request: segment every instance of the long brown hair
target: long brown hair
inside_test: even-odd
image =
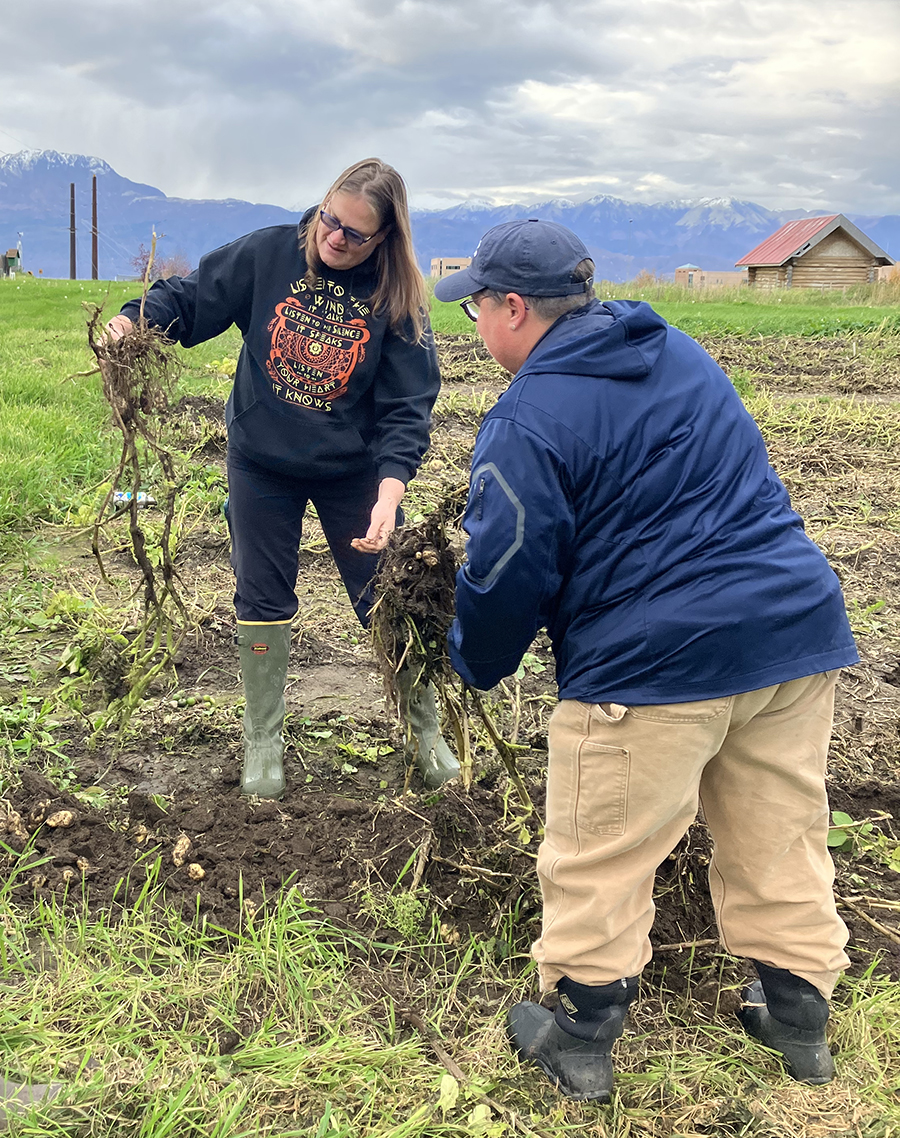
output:
[[[413,342],[419,343],[424,335],[427,307],[427,297],[423,278],[415,259],[405,184],[397,171],[391,166],[376,158],[367,158],[351,166],[341,173],[324,195],[320,208],[324,210],[334,194],[340,192],[364,197],[378,216],[381,229],[389,227],[387,235],[372,255],[376,262],[377,286],[370,300],[374,311],[387,312],[392,329],[401,334],[410,322]],[[315,277],[326,271],[317,252],[316,238],[319,221],[318,210],[307,225],[304,249],[308,267],[307,284],[312,287]]]

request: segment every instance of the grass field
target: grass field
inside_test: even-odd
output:
[[[227,366],[240,347],[235,331],[184,355],[186,410],[172,424],[187,476],[175,539],[197,627],[180,660],[121,737],[91,735],[108,695],[103,673],[78,664],[90,645],[112,644],[133,626],[140,606],[122,532],[105,536],[111,583],[100,582],[86,532],[117,449],[95,378],[68,378],[90,366],[81,300],[118,307],[133,285],[0,280],[0,1075],[63,1084],[59,1098],[16,1120],[14,1133],[29,1138],[444,1138],[588,1135],[592,1138],[894,1138],[900,1137],[900,829],[900,461],[900,334],[889,331],[899,309],[860,303],[685,302],[669,290],[647,300],[699,337],[734,378],[805,521],[841,576],[864,661],[843,676],[830,776],[833,804],[853,819],[837,859],[841,911],[851,928],[852,972],[837,989],[831,1031],[840,1077],[827,1088],[800,1087],[740,1031],[732,1012],[742,970],[705,925],[702,833],[697,833],[662,871],[657,909],[676,929],[648,975],[617,1054],[618,1090],[608,1108],[570,1104],[511,1056],[502,1031],[505,1009],[535,987],[527,946],[535,928],[534,835],[516,812],[486,737],[475,748],[485,779],[470,798],[402,794],[396,732],[385,717],[372,664],[315,523],[301,548],[302,590],[288,695],[291,793],[272,810],[244,807],[235,786],[241,703],[231,639],[231,578],[221,504],[224,430],[210,408],[228,392]],[[429,458],[409,492],[410,516],[433,508],[446,484],[464,478],[475,429],[507,380],[469,338],[440,344],[444,379]],[[491,696],[501,730],[521,747],[523,770],[538,789],[546,756],[538,745],[554,695],[546,644],[537,644],[522,677]],[[208,872],[203,887],[182,888],[170,847],[186,833]],[[43,803],[56,796],[81,817],[68,832],[47,828]],[[473,325],[453,306],[434,307],[438,332],[471,332]],[[347,867],[343,885],[325,889],[310,867],[331,860]],[[227,878],[221,845],[241,841],[240,876]],[[28,835],[17,843],[12,812]]]
[[[613,299],[644,299],[671,324],[693,336],[706,335],[772,336],[781,335],[826,337],[876,331],[895,333],[900,331],[900,308],[884,306],[877,307],[861,306],[825,307],[797,304],[780,307],[776,303],[770,304],[657,300],[653,297],[632,297],[615,291]],[[432,321],[435,331],[445,333],[468,333],[475,327],[457,304],[444,304],[434,300],[432,310]]]
[[[136,285],[118,282],[77,282],[20,278],[16,281],[0,279],[0,542],[14,530],[39,518],[58,521],[83,505],[86,493],[93,503],[96,488],[109,473],[116,445],[112,435],[103,428],[110,418],[95,377],[78,378],[78,374],[91,368],[94,362],[87,345],[85,304],[102,306],[111,317],[135,292]],[[236,357],[240,344],[238,335],[233,331],[185,355],[183,390],[223,389],[206,365],[225,355]]]
[[[629,299],[647,301],[670,323],[691,335],[786,336],[823,337],[881,330],[889,333],[900,331],[900,286],[887,283],[858,287],[854,290],[825,292],[818,290],[753,291],[746,289],[693,290],[661,282],[643,283],[639,281],[621,283],[600,281],[595,288],[600,299]],[[475,326],[455,303],[446,304],[432,300],[432,323],[437,332],[454,334],[471,332]]]
[[[0,281],[0,534],[38,518],[57,521],[83,504],[83,497],[101,483],[112,462],[112,441],[101,428],[108,417],[96,384],[89,379],[71,377],[93,366],[85,335],[84,304],[102,304],[110,316],[136,292],[134,283],[21,279]],[[694,336],[759,336],[826,337],[853,334],[861,337],[900,329],[900,306],[868,303],[891,295],[884,285],[857,296],[856,304],[838,304],[839,294],[748,294],[735,292],[735,300],[725,302],[713,291],[696,303],[683,298],[687,290],[656,286],[624,286],[612,296],[647,300],[669,321]],[[181,356],[186,364],[181,388],[187,393],[208,389],[217,394],[228,387],[209,365],[225,356],[236,358],[241,343],[234,330]],[[473,334],[474,326],[457,306],[433,301],[432,321],[438,333]],[[603,296],[615,287],[603,281],[597,290]]]

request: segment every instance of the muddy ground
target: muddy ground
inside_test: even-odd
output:
[[[485,732],[477,737],[475,785],[427,794],[405,764],[400,735],[364,634],[356,624],[315,520],[304,537],[287,700],[287,793],[280,803],[246,800],[239,795],[241,695],[233,630],[227,536],[216,508],[225,451],[221,407],[207,399],[186,399],[179,405],[178,436],[207,467],[211,500],[206,515],[184,528],[177,561],[198,626],[182,647],[173,675],[157,683],[119,741],[108,733],[92,740],[90,716],[122,687],[112,650],[102,667],[57,672],[60,656],[102,633],[102,618],[127,634],[129,617],[121,615],[135,577],[123,534],[107,534],[106,564],[119,592],[100,585],[87,534],[63,528],[40,535],[54,569],[9,564],[2,580],[8,590],[26,573],[42,579],[47,602],[58,591],[90,599],[91,610],[25,618],[3,641],[0,703],[15,704],[25,677],[29,714],[8,715],[4,732],[17,760],[0,805],[0,870],[23,906],[51,896],[63,904],[119,913],[149,888],[193,920],[232,931],[289,885],[331,919],[385,939],[416,941],[435,925],[450,944],[475,933],[502,959],[525,950],[538,929],[539,902],[533,872],[539,825],[519,804]],[[798,508],[841,576],[859,634],[862,662],[841,676],[830,786],[832,805],[860,823],[849,849],[836,854],[841,912],[850,927],[852,968],[900,975],[900,876],[889,859],[900,831],[900,635],[900,532],[896,510],[900,480],[896,458],[878,442],[837,432],[809,442],[776,433],[766,440]],[[705,344],[726,366],[742,368],[758,388],[799,395],[846,394],[877,401],[898,399],[897,358],[892,344],[865,356],[848,341],[726,340]],[[705,883],[710,841],[700,820],[658,872],[655,942],[660,948],[648,978],[676,987],[740,978],[742,967],[722,957]],[[465,478],[474,429],[508,379],[471,338],[445,337],[441,344],[445,385],[435,416],[434,447],[406,502],[410,519],[433,506],[445,488]],[[518,763],[540,809],[548,717],[555,695],[551,657],[540,637],[519,676],[491,693],[490,705],[507,739],[520,744]]]

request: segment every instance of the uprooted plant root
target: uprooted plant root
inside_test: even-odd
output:
[[[515,762],[514,752],[500,734],[479,694],[466,686],[453,671],[446,648],[446,637],[455,613],[455,577],[459,562],[447,532],[458,525],[465,507],[468,486],[462,485],[449,490],[436,510],[421,523],[394,532],[381,559],[375,581],[376,602],[373,608],[371,628],[375,654],[383,673],[389,694],[400,711],[404,712],[396,678],[402,668],[410,668],[418,683],[433,684],[445,716],[455,736],[463,783],[469,788],[473,777],[473,749],[469,731],[468,700],[470,696],[528,815],[535,810]]]
[[[459,563],[447,530],[458,523],[464,508],[467,488],[463,485],[450,489],[436,509],[420,524],[395,530],[381,556],[374,584],[376,600],[371,613],[371,633],[374,653],[385,680],[388,696],[409,726],[398,681],[401,670],[409,670],[416,685],[433,685],[445,719],[453,729],[464,785],[471,786],[473,768],[466,707],[447,654],[445,638],[453,619],[455,604],[455,575]]]
[[[453,619],[455,604],[454,590],[458,559],[448,536],[448,527],[457,524],[465,502],[465,486],[450,490],[436,510],[421,523],[395,530],[381,556],[374,584],[376,599],[371,616],[371,628],[375,654],[393,698],[397,700],[396,677],[402,667],[410,668],[423,684],[449,679],[453,675],[445,645],[445,637]]]
[[[167,411],[169,398],[178,376],[178,362],[173,350],[173,344],[157,329],[149,325],[143,317],[138,320],[129,334],[113,341],[99,326],[102,318],[102,307],[89,306],[88,338],[102,377],[104,394],[111,407],[118,426],[132,424],[139,435],[148,433],[149,416]]]
[[[178,485],[175,455],[161,442],[161,431],[179,368],[172,343],[141,316],[129,333],[114,341],[101,326],[102,307],[86,306],[89,313],[87,329],[89,346],[97,362],[103,393],[112,411],[113,422],[123,436],[120,459],[93,526],[92,549],[104,581],[108,581],[100,548],[100,532],[106,523],[126,513],[133,556],[142,573],[144,621],[128,651],[130,658],[125,694],[110,705],[110,716],[122,726],[154,678],[167,666],[176,653],[189,627],[189,617],[177,586],[178,577],[172,550],[172,531]],[[152,532],[140,522],[141,491],[152,463],[159,466],[162,487],[157,491],[162,517],[161,533],[155,525]],[[115,497],[119,489],[128,493],[124,507]]]

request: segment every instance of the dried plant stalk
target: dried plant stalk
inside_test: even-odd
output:
[[[89,314],[87,329],[89,346],[98,364],[92,373],[101,375],[103,394],[112,411],[113,422],[123,436],[119,462],[93,527],[92,550],[104,580],[109,582],[100,548],[100,531],[105,522],[124,512],[115,506],[115,494],[121,487],[132,494],[124,510],[128,517],[129,535],[134,558],[142,574],[144,620],[129,650],[131,662],[126,695],[110,703],[109,714],[122,726],[154,678],[170,664],[190,626],[189,615],[178,589],[178,575],[172,554],[172,530],[179,484],[176,457],[159,438],[180,366],[172,343],[157,329],[149,325],[143,315],[156,238],[155,233],[145,275],[140,315],[131,332],[114,341],[102,327],[102,306],[84,305]],[[162,535],[155,540],[140,523],[139,494],[146,483],[145,471],[150,462],[158,463],[163,479],[158,504],[162,512]]]

